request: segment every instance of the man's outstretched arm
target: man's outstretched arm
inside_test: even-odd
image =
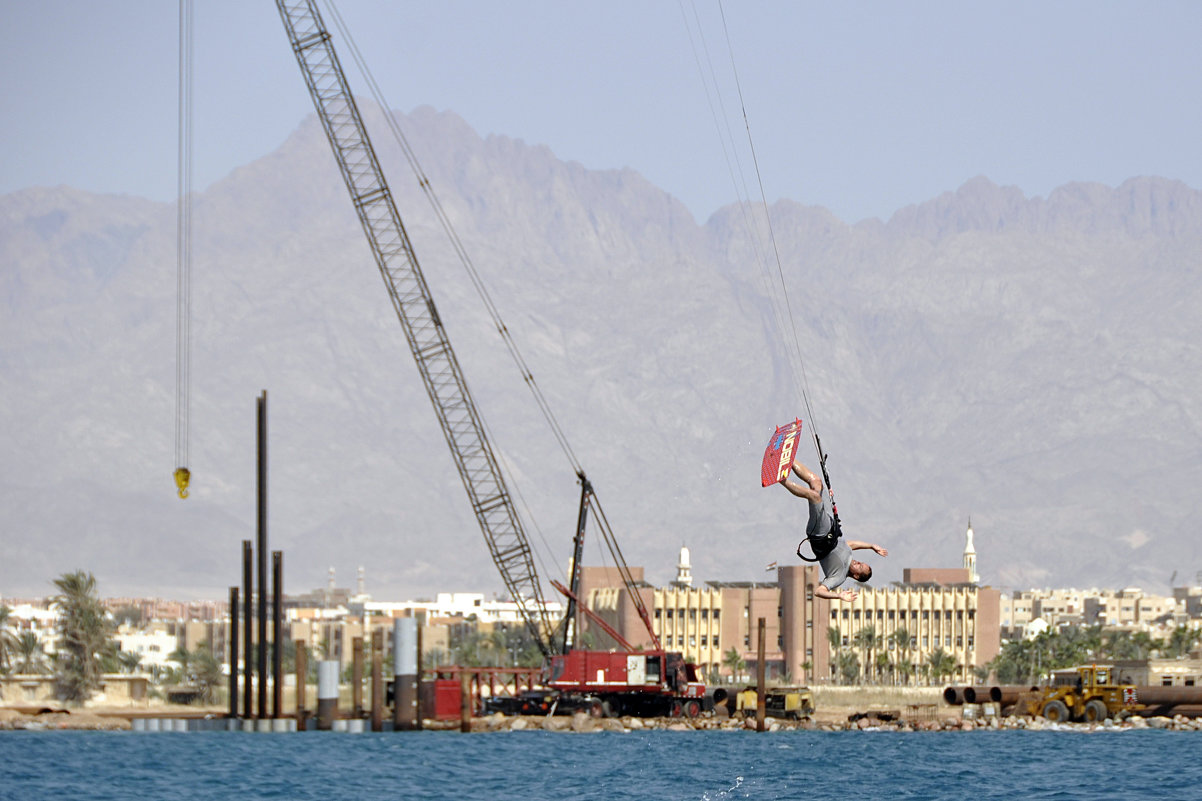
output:
[[[846,543],[850,550],[870,549],[881,556],[887,556],[888,553],[886,549],[878,545],[860,541],[854,541],[848,540]]]
[[[854,589],[847,589],[840,591],[832,590],[821,584],[818,584],[813,591],[816,597],[834,600],[842,600],[850,602],[857,598],[858,594]]]

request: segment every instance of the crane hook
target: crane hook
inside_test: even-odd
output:
[[[188,468],[184,467],[180,467],[175,470],[174,475],[175,481],[177,485],[179,497],[182,499],[188,498],[188,487],[190,479],[190,472]]]

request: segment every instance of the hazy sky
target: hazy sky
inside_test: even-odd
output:
[[[1202,2],[745,2],[725,0],[724,14],[768,201],[784,197],[829,208],[846,221],[881,216],[956,188],[976,174],[1039,196],[1071,180],[1117,184],[1134,175],[1160,175],[1202,188]],[[550,147],[557,156],[596,169],[631,167],[687,204],[700,221],[738,197],[710,104],[734,127],[743,174],[754,180],[719,7],[715,0],[427,1],[342,0],[338,5],[390,105],[405,112],[423,104],[457,113],[483,135],[499,134]],[[0,192],[61,183],[91,191],[173,199],[177,191],[178,5],[170,0],[0,0]],[[277,147],[312,109],[273,2],[269,0],[195,0],[194,185],[198,190]],[[713,62],[722,89],[707,96],[697,60]]]

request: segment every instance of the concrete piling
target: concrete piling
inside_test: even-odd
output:
[[[328,731],[332,729],[338,710],[338,691],[339,665],[338,661],[325,660],[318,662],[317,711],[317,730]]]
[[[394,730],[414,730],[417,726],[418,715],[417,656],[417,641],[418,627],[416,618],[398,618],[394,624]]]

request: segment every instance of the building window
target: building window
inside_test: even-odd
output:
[[[718,609],[714,609],[712,615],[714,622],[718,622],[720,610]]]
[[[658,608],[657,608],[653,611],[655,612],[654,616],[656,620],[657,620],[661,619],[662,615],[662,609]]]
[[[956,639],[956,647],[959,648],[963,646],[963,637],[957,634]]]
[[[945,646],[947,647],[951,647],[951,635],[946,635],[945,638]]]
[[[974,647],[974,639],[973,635],[968,635],[967,642],[968,648],[971,649]]]
[[[708,647],[708,635],[703,634],[701,637],[701,647]]]
[[[783,610],[782,612],[783,607],[778,605],[777,612],[777,614],[778,618],[779,618],[783,616]]]
[[[812,629],[813,623],[811,620],[807,620],[806,623],[806,628],[808,629]]]
[[[778,649],[783,648],[783,637],[780,635],[778,635],[777,640],[777,645]]]
[[[930,616],[930,612],[927,610],[923,610],[922,613],[922,618],[924,621],[929,620]]]
[[[689,619],[693,621],[697,620],[696,609],[690,609],[689,612]]]
[[[667,619],[671,620],[673,617],[673,610],[671,609],[667,609],[666,611],[666,615]]]
[[[701,611],[701,618],[703,621],[708,620],[708,614],[709,610],[705,608],[704,607]]]
[[[923,636],[922,641],[922,646],[925,650],[929,645],[929,639],[927,636]]]
[[[692,648],[696,647],[696,635],[689,635],[689,647]]]
[[[805,651],[805,655],[808,657],[812,657],[813,653],[811,648],[807,648]]]
[[[744,646],[748,648],[750,647],[750,636],[745,634],[744,639]]]

